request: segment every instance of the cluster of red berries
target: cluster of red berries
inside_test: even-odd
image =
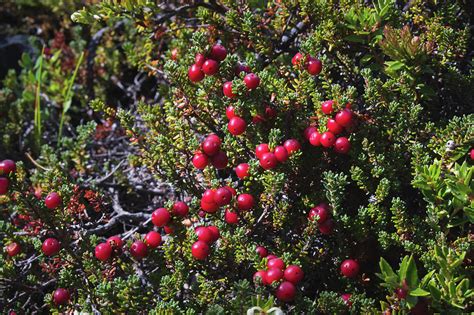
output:
[[[200,204],[202,209],[203,210],[208,213],[215,213],[220,207],[228,205],[232,202],[232,197],[237,196],[235,202],[236,208],[240,211],[247,211],[253,208],[255,204],[255,201],[252,195],[246,193],[237,195],[236,191],[231,187],[226,186],[216,189],[208,189],[203,193]]]
[[[181,201],[176,201],[173,205],[171,212],[167,209],[162,207],[155,210],[152,214],[151,219],[153,224],[158,227],[165,227],[169,225],[172,221],[173,217],[184,217],[188,215],[189,211],[189,206],[185,202]]]
[[[198,238],[198,240],[192,245],[191,252],[194,258],[198,260],[202,260],[206,259],[210,252],[210,246],[214,243],[219,239],[220,235],[219,229],[215,226],[200,226],[195,229],[195,232]]]
[[[255,74],[251,72],[252,73],[247,73],[244,77],[244,83],[248,90],[253,90],[257,88],[260,84],[260,78]],[[236,97],[237,95],[233,92],[232,85],[232,81],[228,81],[224,83],[223,88],[223,94],[229,98],[232,99]]]
[[[16,165],[14,161],[10,160],[7,159],[0,162],[0,195],[4,195],[7,194],[10,182],[9,181],[8,176],[16,171]]]
[[[211,49],[208,55],[206,56],[200,53],[196,54],[195,59],[195,63],[190,67],[188,71],[188,75],[189,79],[193,82],[198,82],[204,79],[205,75],[213,75],[217,73],[219,69],[219,62],[223,61],[227,57],[227,52],[226,48],[221,45],[215,44]]]
[[[305,57],[304,55],[298,52],[293,56],[292,60],[292,64],[297,67],[303,67],[309,74],[314,75],[318,75],[322,70],[322,62],[318,59],[309,55]]]
[[[331,234],[334,228],[334,222],[331,218],[331,209],[329,205],[325,203],[320,203],[320,204],[310,210],[308,217],[309,220],[314,221],[315,217],[317,217],[318,228],[321,233],[325,235],[327,235]]]
[[[276,167],[278,163],[282,163],[286,162],[289,156],[301,149],[300,143],[295,139],[288,139],[281,145],[275,147],[273,151],[269,148],[268,144],[260,144],[256,146],[255,153],[257,157],[262,168],[266,170],[272,169]]]
[[[352,112],[349,108],[345,108],[337,113],[334,118],[328,119],[326,127],[327,131],[320,133],[316,127],[312,126],[307,127],[304,132],[305,138],[314,146],[322,146],[326,148],[334,147],[333,148],[336,153],[347,154],[351,147],[349,139],[343,136],[336,139],[336,136],[342,133],[346,127],[350,126],[352,122]],[[329,115],[333,113],[334,100],[329,100],[322,103],[321,107],[323,114]]]
[[[193,165],[198,169],[204,169],[208,165],[210,161],[213,166],[218,169],[223,169],[227,166],[228,162],[228,158],[225,152],[221,150],[221,140],[218,136],[214,134],[209,134],[201,144],[201,150],[197,151],[194,155],[192,161]]]
[[[260,270],[255,273],[253,277],[255,282],[258,278],[262,285],[271,285],[276,282],[281,282],[275,292],[276,297],[283,302],[289,302],[295,299],[296,293],[296,286],[304,277],[304,273],[301,267],[297,265],[290,265],[287,267],[282,259],[274,255],[268,255],[268,251],[265,247],[259,246],[257,248],[257,252],[261,258],[267,258],[267,270]]]

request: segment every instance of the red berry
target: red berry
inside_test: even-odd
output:
[[[215,60],[209,59],[207,59],[202,66],[202,71],[207,75],[213,75],[217,73],[219,68],[219,64]]]
[[[278,268],[282,270],[284,270],[286,266],[284,262],[281,258],[272,258],[274,259],[269,259],[267,262],[267,267],[270,268],[275,267],[273,268]]]
[[[215,213],[219,208],[219,206],[214,202],[212,202],[208,203],[202,200],[201,199],[200,205],[203,210],[208,213]]]
[[[130,250],[131,255],[135,258],[135,259],[140,260],[147,256],[148,252],[148,249],[145,243],[141,241],[137,240],[131,245]]]
[[[352,306],[352,301],[351,303],[350,299],[352,295],[353,294],[347,293],[345,293],[341,295],[341,297],[347,306],[350,307]]]
[[[320,146],[321,144],[321,135],[318,131],[315,131],[310,135],[309,140],[310,144],[314,146]]]
[[[474,160],[474,148],[470,150],[470,156],[471,160]]]
[[[326,132],[324,132],[321,136],[320,141],[322,145],[322,146],[327,148],[333,146],[336,140],[336,139],[333,133],[328,131]]]
[[[236,174],[238,178],[243,179],[249,176],[249,168],[250,168],[249,164],[245,163],[242,163],[238,165],[237,166],[235,169]]]
[[[7,159],[0,162],[0,175],[4,175],[8,176],[10,174],[15,172],[16,170],[16,165],[14,161],[12,160]]]
[[[225,82],[223,86],[223,94],[229,98],[235,98],[236,96],[237,95],[233,93],[232,88],[232,81],[227,81],[229,82]]]
[[[151,231],[147,233],[145,237],[145,242],[150,248],[154,248],[158,247],[161,243],[162,239],[161,234],[155,231]]]
[[[202,241],[206,243],[211,244],[213,241],[213,235],[211,231],[206,227],[204,226],[200,226],[202,227],[197,227],[195,230],[195,232],[197,236],[199,241]]]
[[[320,60],[313,57],[309,57],[308,59],[307,68],[308,73],[312,75],[317,75],[321,72],[322,68],[322,63]]]
[[[288,156],[288,152],[284,146],[277,146],[276,148],[275,146],[274,154],[277,160],[282,163],[286,161],[287,161],[289,154]]]
[[[213,156],[219,152],[220,150],[221,143],[220,138],[217,142],[218,136],[216,139],[215,137],[209,138],[209,137],[205,139],[201,146],[205,154],[209,156]]]
[[[207,166],[209,162],[208,157],[204,154],[199,152],[195,154],[192,160],[193,165],[198,169],[202,170],[203,169]]]
[[[270,150],[268,144],[264,143],[256,146],[255,152],[258,159],[261,159],[264,153],[270,152]]]
[[[237,194],[237,191],[233,188],[227,185],[227,186],[222,187],[230,191],[233,197],[234,196]]]
[[[299,52],[295,54],[292,58],[292,63],[294,66],[298,65],[301,61],[303,57],[303,55]]]
[[[104,242],[106,243],[101,243],[96,246],[95,249],[95,256],[98,260],[102,261],[106,261],[107,260],[111,257],[112,253],[112,248],[108,242]]]
[[[47,208],[52,209],[58,208],[62,201],[60,195],[55,192],[51,192],[45,199],[45,204]]]
[[[218,190],[215,192],[213,200],[219,206],[223,206],[229,204],[232,198],[232,193],[229,189],[225,188],[221,187],[223,188],[216,189]]]
[[[227,166],[228,162],[228,158],[225,152],[221,151],[218,152],[218,153],[211,157],[211,163],[215,168],[219,169],[223,169]]]
[[[6,246],[6,250],[7,254],[11,257],[13,257],[20,253],[21,251],[21,247],[18,242],[13,242]]]
[[[335,225],[333,220],[331,219],[329,219],[318,225],[319,230],[322,234],[327,235],[331,234],[333,232],[334,226]]]
[[[308,219],[312,221],[316,215],[317,216],[320,218],[316,221],[319,223],[322,223],[326,221],[329,217],[330,215],[330,211],[328,207],[325,207],[321,205],[318,205],[310,210],[308,217]]]
[[[265,115],[270,119],[271,119],[275,117],[276,117],[277,113],[276,109],[270,106],[266,106],[265,109]]]
[[[59,252],[60,248],[60,243],[54,238],[49,238],[45,240],[42,245],[42,249],[43,253],[47,256],[51,256],[54,255]]]
[[[249,66],[248,65],[244,65],[239,63],[236,67],[235,70],[236,75],[238,75],[242,72],[248,73],[252,71],[251,70]]]
[[[112,248],[116,248],[121,249],[123,245],[123,240],[118,236],[112,236],[107,239],[107,241],[110,245]]]
[[[177,48],[173,48],[175,49],[172,49],[171,54],[171,59],[175,61],[179,58],[178,57],[179,52]]]
[[[260,83],[260,78],[256,75],[253,73],[249,73],[244,77],[244,81],[246,85],[249,90],[252,90],[258,87]]]
[[[54,291],[52,299],[55,305],[64,305],[68,303],[70,298],[70,294],[67,289],[62,288],[58,288]]]
[[[304,273],[300,266],[295,265],[291,265],[287,267],[284,272],[284,279],[296,285],[298,283],[304,278]]]
[[[228,209],[226,209],[224,218],[226,222],[226,223],[231,224],[237,224],[239,218],[237,213],[236,212],[232,212]]]
[[[214,198],[216,191],[216,189],[207,189],[203,194],[201,200],[207,203],[214,203]]]
[[[210,54],[211,58],[217,61],[222,61],[226,58],[227,54],[227,51],[225,47],[219,44],[215,44],[211,49]]]
[[[262,258],[266,257],[268,255],[268,251],[265,247],[261,246],[257,246],[256,249],[257,254]]]
[[[317,131],[317,128],[313,126],[308,126],[304,131],[304,137],[308,140],[309,140],[312,133]]]
[[[351,147],[351,145],[349,141],[346,137],[340,137],[335,141],[334,148],[335,152],[343,154],[347,154],[349,151]]]
[[[234,116],[235,118],[235,114],[234,107],[232,106],[228,106],[226,109],[226,115],[229,120],[233,118]]]
[[[195,64],[194,64],[189,68],[188,73],[188,75],[189,79],[193,82],[198,82],[204,79],[204,73],[201,69],[201,67]]]
[[[198,240],[192,246],[192,256],[198,260],[204,260],[209,254],[210,250],[208,244],[205,242]]]
[[[189,214],[189,207],[185,202],[181,201],[178,201],[174,203],[172,210],[173,214],[177,216],[183,217]]]
[[[284,274],[282,270],[278,268],[274,267],[271,267],[267,270],[266,275],[266,279],[268,284],[272,284],[273,282],[277,282],[281,280],[283,278]]]
[[[336,135],[342,132],[343,131],[343,127],[337,123],[334,119],[328,119],[327,124],[327,129],[331,132]]]
[[[301,146],[299,142],[295,139],[289,139],[285,141],[283,145],[287,151],[290,156],[295,152],[301,149]]]
[[[228,124],[228,129],[231,134],[237,136],[237,135],[241,135],[246,129],[246,124],[245,120],[237,116],[231,118]]]
[[[237,198],[237,208],[241,211],[246,211],[252,209],[254,206],[254,199],[252,195],[248,194],[240,194]]]
[[[212,236],[212,242],[213,242],[217,241],[220,237],[220,233],[219,229],[215,226],[208,226],[207,229],[211,232]]]
[[[270,254],[265,258],[267,258],[267,262],[273,259],[278,258],[276,255]]]
[[[349,278],[353,278],[357,276],[359,272],[359,263],[356,261],[352,259],[348,259],[343,261],[340,267],[341,271],[344,276]]]
[[[352,118],[352,114],[351,110],[347,109],[343,109],[337,113],[335,117],[335,121],[341,126],[346,127],[351,123]]]
[[[406,297],[408,296],[408,290],[401,288],[397,288],[396,287],[395,292],[398,298],[398,299],[402,300],[407,298]]]
[[[277,166],[278,162],[277,158],[276,158],[274,153],[268,152],[266,154],[265,152],[260,160],[260,165],[266,170],[272,169]]]
[[[254,282],[257,283],[257,278],[261,278],[260,279],[262,285],[266,285],[268,284],[267,277],[267,272],[264,270],[259,270],[254,274],[253,279]]]
[[[170,226],[164,226],[164,232],[167,234],[173,234],[174,232],[174,228]]]
[[[331,114],[333,111],[333,106],[334,102],[333,100],[330,100],[323,102],[321,105],[322,112],[327,115]]]
[[[288,302],[292,301],[295,297],[296,293],[296,288],[291,282],[285,281],[280,284],[276,291],[276,295],[278,299],[284,302]]]
[[[4,195],[7,194],[9,185],[9,180],[7,178],[1,177],[0,178],[0,195]]]
[[[203,65],[206,59],[204,55],[199,53],[195,55],[195,65],[199,66],[200,68]]]
[[[156,226],[161,227],[165,226],[169,222],[171,218],[170,214],[166,208],[158,208],[153,212],[151,217],[152,221],[152,223]]]
[[[256,114],[252,119],[252,123],[256,124],[265,122],[266,120],[262,115],[258,114]]]
[[[209,134],[205,139],[204,141],[213,141],[217,143],[218,143],[219,147],[221,144],[221,139],[215,134]]]

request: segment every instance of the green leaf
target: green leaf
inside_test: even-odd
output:
[[[416,288],[416,289],[409,292],[410,295],[415,296],[427,296],[431,294],[429,292],[424,290],[420,288]]]
[[[382,256],[379,263],[380,269],[385,278],[393,277],[397,277],[396,273],[394,272],[392,268],[384,258]]]
[[[415,287],[417,287],[419,282],[417,269],[413,256],[410,256],[408,263],[406,275],[406,279],[410,288]]]

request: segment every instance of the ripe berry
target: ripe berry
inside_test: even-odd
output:
[[[46,256],[50,256],[54,255],[59,252],[60,248],[60,243],[54,238],[49,238],[45,240],[42,245],[42,251]]]
[[[304,137],[308,140],[309,140],[312,133],[317,131],[317,128],[313,126],[308,126],[304,131]]]
[[[296,285],[298,283],[304,278],[304,273],[300,266],[295,265],[291,265],[287,267],[284,272],[284,279]]]
[[[213,75],[217,73],[219,68],[219,64],[215,60],[209,59],[207,59],[202,66],[202,71],[207,75]]]
[[[243,179],[249,176],[249,168],[250,168],[249,164],[245,163],[242,163],[238,165],[237,166],[235,169],[236,174],[238,178]]]
[[[331,132],[336,135],[342,132],[343,131],[343,127],[337,123],[334,119],[328,119],[327,124],[327,129]]]
[[[228,158],[225,152],[221,151],[218,152],[218,153],[211,157],[211,163],[215,168],[219,169],[223,169],[227,166],[228,162]]]
[[[237,135],[241,135],[246,129],[246,124],[245,120],[237,116],[234,117],[229,120],[228,125],[228,129],[231,134],[237,136]]]
[[[234,107],[232,106],[228,106],[226,109],[226,115],[229,120],[233,118],[234,117],[235,117]]]
[[[352,306],[352,302],[350,300],[351,296],[353,295],[349,293],[345,293],[341,295],[341,297],[345,303],[349,308]]]
[[[352,118],[352,114],[351,110],[347,109],[343,109],[337,113],[335,117],[335,121],[341,126],[345,127],[349,125],[351,122]]]
[[[261,246],[257,246],[256,251],[258,255],[262,258],[266,257],[268,255],[268,251],[265,247]]]
[[[266,279],[268,284],[273,284],[271,283],[279,281],[283,278],[284,274],[282,270],[278,268],[274,267],[272,267],[268,269],[266,273]]]
[[[135,258],[135,259],[140,260],[147,256],[148,252],[148,249],[145,243],[141,241],[137,240],[131,245],[130,250],[131,255]]]
[[[270,268],[275,267],[273,268],[278,268],[282,270],[284,270],[286,266],[284,262],[281,258],[272,258],[274,259],[269,259],[267,262],[267,267]]]
[[[204,55],[199,53],[195,55],[195,65],[199,66],[200,68],[203,65],[206,59]]]
[[[237,95],[233,93],[232,88],[232,81],[227,81],[229,82],[225,82],[223,86],[223,94],[229,98],[235,98],[236,96]]]
[[[262,157],[259,161],[261,166],[266,170],[272,169],[277,166],[278,162],[278,161],[276,158],[274,153],[268,152],[266,153],[264,153]]]
[[[474,148],[470,150],[470,156],[471,160],[474,160]]]
[[[95,249],[95,256],[98,260],[103,261],[104,261],[108,260],[111,256],[112,252],[112,248],[108,242],[104,242],[106,243],[101,243],[96,246]]]
[[[158,247],[161,243],[162,239],[161,234],[155,231],[151,231],[147,233],[145,237],[145,242],[150,248],[154,248]]]
[[[45,199],[45,203],[46,207],[50,209],[54,209],[58,207],[61,203],[62,201],[60,195],[55,192],[51,192]]]
[[[110,245],[112,248],[116,248],[121,249],[123,245],[123,240],[118,236],[112,236],[107,239],[107,241]]]
[[[205,154],[209,156],[212,156],[216,154],[220,151],[220,149],[221,143],[220,138],[218,142],[216,138],[209,138],[209,137],[205,139],[201,146]]]
[[[274,154],[277,160],[282,163],[286,161],[287,161],[289,154],[288,156],[288,152],[284,146],[277,146],[276,148],[275,146]]]
[[[229,204],[232,198],[232,193],[229,189],[225,188],[220,188],[215,192],[213,200],[219,206],[223,206]]]
[[[58,288],[54,291],[52,299],[55,305],[64,305],[68,303],[70,298],[70,294],[67,289],[62,288]]]
[[[322,62],[318,59],[313,57],[309,57],[308,59],[307,68],[306,68],[309,74],[313,75],[317,75],[321,72],[322,68]]]
[[[16,170],[16,165],[14,161],[12,160],[7,159],[0,162],[0,175],[5,176],[5,175],[7,176],[10,174],[15,172]]]
[[[258,114],[256,114],[252,119],[252,123],[256,124],[265,122],[266,120],[262,115]]]
[[[399,288],[395,289],[395,292],[399,300],[401,300],[406,299],[406,298],[408,295],[408,290],[402,288]]]
[[[330,100],[323,102],[321,105],[322,112],[327,115],[331,114],[333,111],[333,106],[334,102],[333,100]]]
[[[198,152],[193,157],[192,162],[195,168],[202,170],[203,169],[207,166],[209,162],[208,158],[205,154]]]
[[[335,141],[334,148],[335,152],[343,154],[347,154],[350,151],[351,145],[349,141],[346,137],[340,137]]]
[[[264,143],[256,146],[255,152],[258,159],[261,159],[264,153],[270,152],[270,150],[268,144]]]
[[[170,214],[166,208],[158,208],[153,212],[151,217],[152,221],[152,223],[156,226],[161,227],[165,226],[169,222],[171,218]]]
[[[251,72],[251,68],[247,65],[244,65],[239,63],[236,67],[235,70],[235,72],[237,76],[240,75],[241,71],[242,72],[248,73]]]
[[[214,202],[209,202],[209,203],[202,200],[201,199],[200,205],[203,210],[208,213],[215,213],[219,208],[219,206]]]
[[[356,261],[352,259],[346,259],[348,260],[344,260],[341,265],[340,268],[341,271],[344,276],[349,278],[353,278],[357,276],[359,272],[359,263]]]
[[[204,73],[201,69],[201,67],[195,64],[194,64],[189,68],[188,73],[188,75],[189,79],[193,82],[198,82],[204,79]]]
[[[178,201],[174,203],[172,210],[173,214],[177,216],[183,217],[189,214],[189,207],[185,202],[181,201]]]
[[[233,188],[227,185],[227,186],[222,187],[226,189],[233,195],[231,196],[235,196],[237,193],[237,191]]]
[[[1,177],[0,178],[0,195],[4,195],[7,194],[9,185],[9,180],[7,178]]]
[[[295,152],[301,149],[301,146],[299,142],[295,139],[289,139],[285,141],[283,145],[287,151],[290,156]]]
[[[249,90],[252,90],[258,87],[260,83],[260,78],[256,75],[253,73],[249,73],[244,77],[244,81],[246,85]]]
[[[308,219],[312,221],[317,216],[320,218],[316,221],[319,223],[322,223],[326,221],[329,217],[330,213],[329,208],[319,205],[310,210],[308,217]]]
[[[226,222],[226,223],[231,224],[237,224],[239,218],[237,213],[236,212],[232,212],[228,209],[226,209],[224,218]]]
[[[334,222],[332,219],[329,219],[319,224],[318,228],[321,234],[328,235],[332,233],[334,228],[335,223]]]
[[[237,198],[237,208],[241,211],[246,211],[252,209],[254,206],[254,199],[252,195],[248,194],[240,194]]]
[[[277,110],[274,108],[270,106],[266,106],[265,109],[265,114],[267,117],[267,118],[271,119],[275,117],[276,117],[277,113]]]
[[[205,139],[204,141],[213,141],[217,143],[218,143],[218,144],[220,148],[221,143],[221,139],[215,134],[209,134]]]
[[[310,135],[309,140],[310,144],[314,146],[320,146],[321,144],[321,135],[318,131],[315,131]]]
[[[288,302],[292,301],[295,297],[296,293],[296,288],[291,282],[285,281],[280,284],[276,291],[276,295],[278,299],[284,302]]]
[[[264,270],[258,270],[253,276],[253,280],[256,284],[257,282],[257,278],[261,278],[260,279],[262,285],[266,285],[268,284],[267,277],[267,272]]]
[[[174,228],[170,226],[164,226],[164,232],[169,235],[169,234],[173,234],[174,232]]]
[[[267,262],[273,259],[278,258],[276,255],[270,254],[265,258],[267,258]]]
[[[7,254],[11,257],[13,257],[20,253],[21,251],[21,247],[18,242],[13,242],[6,246],[6,250]]]
[[[295,54],[292,58],[292,63],[294,66],[298,65],[301,61],[303,57],[303,55],[299,52]]]
[[[211,232],[212,236],[212,242],[213,242],[217,241],[220,237],[220,233],[219,229],[215,226],[208,226],[207,229]]]
[[[210,54],[211,58],[217,61],[222,61],[226,58],[227,54],[227,51],[225,47],[219,44],[215,44],[211,49]]]
[[[216,189],[206,189],[203,194],[201,200],[207,203],[212,203],[214,202],[214,198],[216,191]]]
[[[326,132],[324,132],[321,136],[320,141],[322,145],[322,146],[327,148],[333,146],[336,140],[336,139],[333,133],[328,131]]]
[[[209,254],[210,250],[208,244],[205,242],[198,240],[192,246],[192,256],[198,260],[204,260]]]

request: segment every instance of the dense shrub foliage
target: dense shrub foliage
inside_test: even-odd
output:
[[[369,313],[398,314],[465,313],[474,312],[472,278],[474,202],[474,88],[472,24],[474,10],[469,1],[322,1],[318,0],[242,1],[220,0],[171,1],[127,0],[83,1],[21,1],[7,1],[0,11],[5,39],[17,34],[31,34],[18,68],[5,72],[0,91],[0,212],[0,294],[3,313],[41,312],[234,314],[293,313],[318,314]]]

